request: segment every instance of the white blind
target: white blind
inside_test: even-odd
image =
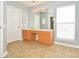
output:
[[[64,40],[66,39],[70,40],[68,39],[73,40],[74,40],[75,36],[75,5],[68,5],[70,6],[66,6],[58,8],[57,9],[57,22],[56,20],[57,27],[56,25],[57,31],[57,38]]]
[[[75,24],[75,5],[70,5],[68,6],[57,8],[57,23],[59,23],[70,22],[74,22]]]

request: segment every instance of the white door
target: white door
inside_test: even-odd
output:
[[[18,8],[11,6],[7,6],[7,43],[14,42],[15,41],[23,39],[22,38],[21,29],[22,15],[22,10]]]
[[[0,57],[4,56],[3,55],[3,2],[0,2]]]

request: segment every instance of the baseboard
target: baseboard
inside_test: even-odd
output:
[[[67,44],[59,42],[53,42],[56,44],[66,46],[75,48],[79,48],[79,46],[71,45],[72,44]]]
[[[5,57],[8,53],[6,50],[3,54],[3,57]]]
[[[18,41],[23,41],[23,39],[19,39],[21,40],[17,40],[10,42],[7,42],[7,46],[9,43],[12,43]]]

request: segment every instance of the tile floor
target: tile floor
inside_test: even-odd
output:
[[[53,45],[49,46],[44,44],[42,44],[36,41],[25,41],[27,42],[23,41],[15,41],[17,42],[9,43],[7,47],[8,49],[7,48],[8,52],[8,55],[4,57],[7,58],[60,58],[58,57],[63,58],[71,58],[69,57],[74,58],[79,58],[79,48],[73,48],[59,45]]]

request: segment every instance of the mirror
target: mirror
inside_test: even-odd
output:
[[[46,9],[44,10],[37,11],[33,13],[33,24],[34,24],[33,28],[36,29],[48,29],[48,12],[47,11],[49,10]]]
[[[48,21],[47,23],[48,19],[48,12],[40,12],[40,29],[48,29]]]

